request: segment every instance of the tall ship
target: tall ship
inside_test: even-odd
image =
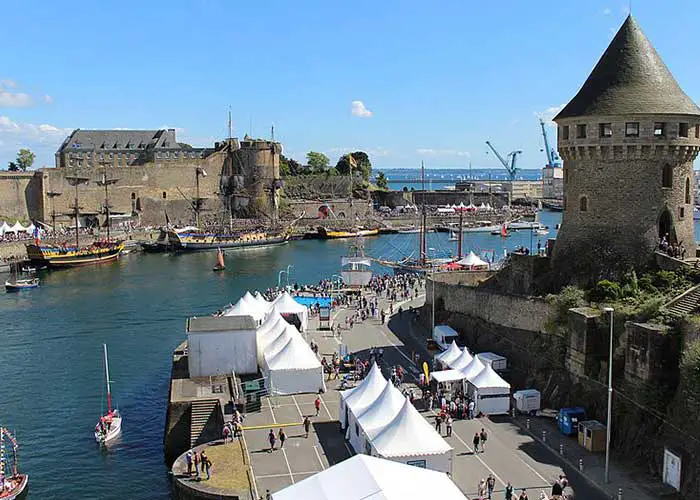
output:
[[[5,427],[0,427],[0,499],[5,500],[17,500],[26,498],[28,490],[28,475],[19,473],[18,468],[18,443],[12,434]]]
[[[319,225],[318,230],[319,237],[322,239],[331,239],[354,238],[369,236],[374,236],[379,234],[379,228],[375,228],[371,229],[362,227],[348,230],[338,229],[329,229]]]
[[[86,246],[80,246],[80,226],[79,221],[80,211],[78,186],[88,184],[90,179],[85,177],[66,177],[67,181],[75,187],[75,203],[72,214],[75,219],[75,244],[61,243],[41,243],[39,230],[35,228],[34,243],[26,245],[27,254],[30,261],[38,267],[63,268],[97,264],[117,260],[124,248],[124,242],[120,240],[112,240],[110,233],[110,220],[108,186],[115,183],[117,179],[108,179],[106,173],[98,183],[105,187],[105,207],[107,236],[106,240],[94,242]]]
[[[360,288],[368,285],[372,277],[371,265],[372,263],[371,259],[365,256],[364,248],[364,240],[361,236],[351,243],[349,250],[348,255],[342,258],[341,263],[342,268],[341,272],[341,276],[345,285],[351,288]]]
[[[223,249],[260,247],[265,246],[286,244],[289,240],[292,232],[291,227],[278,231],[259,230],[234,232],[211,232],[197,229],[186,231],[168,230],[168,242],[175,250],[190,251],[201,251]]]

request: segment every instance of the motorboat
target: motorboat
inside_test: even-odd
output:
[[[105,445],[119,436],[121,432],[122,417],[118,409],[112,408],[111,393],[108,362],[107,351],[107,345],[103,343],[104,361],[107,396],[107,413],[101,416],[95,428],[94,435],[97,442],[101,444]]]
[[[5,500],[18,500],[26,497],[28,489],[28,475],[19,473],[18,470],[18,443],[12,434],[4,427],[0,427],[0,499]]]
[[[32,277],[34,278],[18,279],[11,281],[5,281],[5,287],[7,292],[16,292],[29,289],[36,288],[39,286],[40,280],[36,277]]]

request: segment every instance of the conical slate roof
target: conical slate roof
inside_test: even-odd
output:
[[[638,25],[630,14],[577,94],[554,119],[569,118],[571,117],[638,114],[679,114],[700,115],[700,108],[685,94]]]

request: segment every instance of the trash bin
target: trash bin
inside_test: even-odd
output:
[[[587,450],[593,452],[604,452],[606,448],[606,426],[596,420],[589,420],[585,421],[579,422],[578,429],[578,443]]]

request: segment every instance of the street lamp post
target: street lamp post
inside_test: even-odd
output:
[[[288,272],[284,270],[280,270],[278,273],[278,290],[281,286],[281,278],[282,274]]]
[[[287,284],[289,287],[290,275],[290,271],[294,266],[292,265],[288,265],[286,271],[287,280]]]
[[[609,314],[610,331],[609,338],[608,378],[607,420],[606,431],[606,445],[605,468],[605,482],[609,484],[609,469],[610,447],[611,437],[612,415],[612,399],[613,391],[612,384],[613,348],[613,317],[614,309],[611,307],[606,307],[602,310]]]

